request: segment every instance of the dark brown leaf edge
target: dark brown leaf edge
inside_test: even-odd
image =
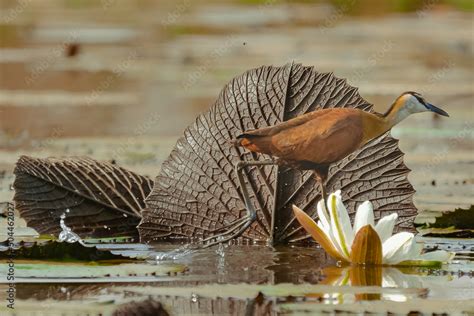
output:
[[[146,207],[142,213],[143,218],[139,226],[141,241],[185,238],[198,239],[213,236],[219,229],[245,215],[245,207],[233,167],[241,160],[263,160],[268,158],[233,146],[227,142],[245,131],[265,127],[321,108],[349,107],[372,111],[372,106],[358,94],[358,90],[330,73],[320,73],[309,67],[298,64],[288,64],[282,67],[265,66],[245,72],[226,85],[213,106],[188,127],[163,165],[151,193],[146,200]],[[376,218],[396,211],[399,215],[396,230],[413,230],[413,219],[417,212],[412,200],[414,190],[407,178],[409,170],[403,162],[403,154],[398,147],[398,142],[387,133],[341,161],[331,166],[327,186],[329,193],[341,188],[344,202],[353,218],[357,205],[368,199],[374,204]],[[290,205],[295,204],[314,217],[320,193],[311,171],[303,172],[272,166],[247,168],[253,204],[257,210],[258,220],[245,232],[244,237],[256,240],[266,240],[273,235],[274,242],[292,242],[309,238],[294,218]],[[271,213],[275,213],[274,228],[271,224]]]
[[[127,236],[138,237],[137,225],[141,217],[141,210],[144,206],[144,199],[151,191],[153,184],[152,180],[106,162],[99,162],[90,158],[75,157],[58,159],[54,158],[41,159],[25,156],[21,156],[17,163],[14,172],[15,176],[14,185],[15,193],[14,197],[15,207],[26,221],[29,227],[32,227],[42,234],[52,234],[57,236],[61,229],[59,225],[61,214],[66,213],[65,224],[81,237],[102,237]]]

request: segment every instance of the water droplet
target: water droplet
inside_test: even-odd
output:
[[[128,217],[128,215],[127,214],[123,214],[124,217]]]
[[[191,295],[191,301],[194,303],[198,302],[199,298],[197,294],[193,293]]]
[[[104,225],[103,228],[106,229],[109,227],[106,225]]]
[[[84,244],[81,238],[68,227],[65,223],[66,214],[64,212],[60,217],[60,226],[62,230],[59,235],[57,239],[61,242],[65,242],[72,243],[78,242],[83,245],[85,245]]]
[[[185,244],[185,245],[171,251],[165,252],[160,252],[156,254],[155,255],[155,260],[157,264],[161,261],[174,260],[176,260],[185,256],[193,252],[192,248],[191,250],[189,244]]]

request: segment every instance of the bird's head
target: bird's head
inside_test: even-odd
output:
[[[393,105],[397,108],[398,112],[406,112],[408,115],[421,112],[430,111],[436,113],[440,115],[449,117],[448,113],[441,109],[426,101],[421,94],[411,91],[407,91],[409,92],[405,92],[398,97]]]

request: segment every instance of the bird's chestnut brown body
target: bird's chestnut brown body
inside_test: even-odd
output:
[[[238,137],[238,144],[249,150],[278,157],[279,163],[295,167],[299,169],[318,169],[326,166],[343,158],[358,149],[371,139],[382,134],[388,130],[388,126],[381,116],[356,109],[338,108],[314,111],[273,126],[244,133]],[[365,128],[370,125],[371,129]]]

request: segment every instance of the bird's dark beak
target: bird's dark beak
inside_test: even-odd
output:
[[[445,111],[433,105],[434,104],[427,103],[426,105],[429,110],[443,116],[449,117],[449,114]]]

